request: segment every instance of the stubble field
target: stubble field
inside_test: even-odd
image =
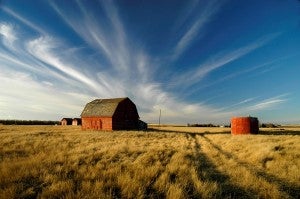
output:
[[[112,132],[98,131],[81,131],[80,127],[68,126],[10,126],[0,125],[0,198],[171,198],[300,198],[300,129],[293,128],[283,129],[263,129],[260,135],[231,136],[228,128],[165,127],[155,128],[146,132],[140,131],[116,131]]]

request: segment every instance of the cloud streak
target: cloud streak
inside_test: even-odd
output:
[[[27,26],[41,34],[44,34],[45,36],[46,32],[44,30],[28,20],[24,17],[16,13],[12,10],[4,6],[3,6],[0,8],[10,15],[14,17],[20,21],[24,24],[27,25]]]
[[[187,87],[199,82],[200,81],[207,75],[217,69],[223,67],[232,62],[239,59],[244,56],[261,47],[268,43],[270,41],[274,39],[279,36],[280,33],[273,33],[275,34],[268,35],[263,37],[252,43],[245,46],[232,51],[226,52],[222,52],[209,58],[209,59],[195,68],[192,69],[186,72],[179,76],[176,76],[174,81],[178,82],[173,86],[184,85]]]
[[[14,36],[13,28],[11,24],[1,23],[0,24],[0,35],[2,35],[4,37],[3,40],[4,45],[9,48],[12,48],[14,41],[15,43],[16,38],[15,34]]]
[[[50,3],[54,9],[63,20],[85,41],[91,46],[103,53],[105,59],[109,61],[111,67],[117,72],[127,73],[130,67],[135,60],[132,60],[133,56],[128,53],[133,50],[128,48],[127,41],[127,37],[125,32],[116,7],[111,0],[101,4],[103,8],[103,12],[110,22],[109,26],[105,26],[101,24],[101,20],[95,21],[95,17],[93,13],[89,12],[85,6],[85,5],[78,1],[77,0],[77,5],[79,12],[78,16],[69,15],[64,12],[60,7],[53,2]],[[108,31],[102,31],[105,29],[111,29]]]
[[[200,14],[194,22],[188,27],[184,33],[180,38],[176,44],[174,48],[173,54],[171,60],[175,61],[176,60],[182,55],[193,42],[195,39],[204,34],[205,30],[204,28],[207,23],[212,19],[214,15],[216,15],[220,8],[222,4],[220,2],[216,1],[212,0],[214,1],[209,1],[202,11],[197,10],[198,13],[200,13]],[[187,11],[188,13],[182,18],[188,18],[188,17],[191,13],[191,11]],[[196,7],[194,4],[192,6]]]
[[[98,89],[102,90],[101,89],[101,85],[98,84],[91,79],[75,69],[73,68],[75,67],[70,66],[66,63],[63,62],[61,58],[59,58],[59,55],[54,53],[55,50],[59,49],[59,47],[55,46],[56,41],[48,37],[41,37],[39,38],[28,42],[27,47],[28,52],[32,54],[34,57],[47,64],[59,70],[65,74],[83,83],[92,88],[96,91]]]
[[[74,94],[70,93],[62,92],[58,89],[56,89],[51,86],[46,86],[35,80],[27,73],[23,73],[16,71],[12,71],[10,72],[1,70],[0,78],[1,100],[0,107],[1,109],[0,118],[23,119],[41,119],[41,114],[45,118],[56,120],[61,117],[65,116],[79,116],[78,110],[80,110],[82,106],[89,98],[89,96],[87,96],[76,94],[76,104],[70,102],[74,100]]]
[[[246,108],[247,110],[252,111],[256,111],[267,110],[276,108],[281,104],[287,101],[288,101],[288,99],[283,97],[287,96],[287,94],[283,94],[275,97],[269,98],[267,99],[250,106]]]

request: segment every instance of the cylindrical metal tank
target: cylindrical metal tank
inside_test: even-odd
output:
[[[231,118],[231,134],[235,135],[242,134],[257,134],[259,130],[259,123],[257,118],[253,117],[235,117]]]

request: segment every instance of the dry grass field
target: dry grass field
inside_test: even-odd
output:
[[[300,129],[263,129],[260,135],[253,135],[231,136],[228,128],[166,127],[155,128],[146,132],[140,131],[116,131],[112,132],[96,131],[81,131],[79,127],[65,126],[8,126],[0,125],[0,198],[168,198],[172,199],[181,198],[300,198]]]

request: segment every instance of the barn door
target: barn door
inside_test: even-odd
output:
[[[101,120],[97,120],[97,128],[98,130],[102,129],[102,121]]]

